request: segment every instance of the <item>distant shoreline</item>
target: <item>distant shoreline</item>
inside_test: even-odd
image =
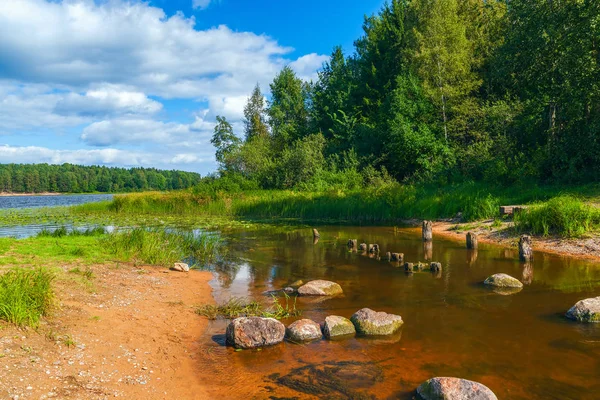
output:
[[[4,192],[0,192],[0,197],[6,197],[27,196],[52,196],[63,195],[63,193],[50,192],[30,193],[16,193]]]

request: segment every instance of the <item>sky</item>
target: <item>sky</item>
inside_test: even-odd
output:
[[[360,36],[363,16],[380,10],[384,0],[151,0],[0,0],[0,163],[66,163],[131,167],[138,166],[199,172],[204,175],[217,170],[213,148],[210,142],[217,115],[225,116],[233,125],[235,133],[242,136],[243,108],[252,89],[258,83],[268,97],[268,83],[287,64],[303,79],[312,80],[337,44],[350,54],[354,40]]]

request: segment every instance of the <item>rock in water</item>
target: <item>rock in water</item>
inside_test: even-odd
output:
[[[355,328],[352,322],[346,318],[339,316],[328,316],[325,320],[323,327],[323,332],[326,338],[330,339],[334,337],[348,335],[354,335],[356,332]]]
[[[174,271],[185,272],[189,272],[190,269],[188,264],[184,263],[175,263],[170,269]]]
[[[522,262],[527,262],[532,260],[533,258],[532,240],[530,236],[526,235],[522,235],[519,240],[519,257]]]
[[[399,330],[403,324],[401,316],[382,312],[377,312],[367,308],[363,308],[352,315],[351,320],[355,327],[357,332],[362,335],[389,335]]]
[[[595,298],[590,298],[582,300],[576,303],[565,315],[570,319],[582,322],[600,323],[600,296]]]
[[[503,273],[498,273],[500,274],[495,274],[487,278],[484,282],[485,285],[497,287],[502,288],[522,288],[523,284],[517,279],[508,275]]]
[[[320,234],[317,229],[313,229],[313,238],[320,238]]]
[[[317,323],[309,319],[303,319],[293,322],[286,330],[286,335],[291,341],[298,342],[303,342],[321,339],[322,335],[320,327]]]
[[[286,330],[284,325],[280,322],[272,318],[250,317],[241,317],[231,321],[226,330],[226,344],[241,349],[248,349],[266,346],[274,345],[283,341]]]
[[[322,280],[314,280],[316,281],[311,281],[298,288],[298,294],[304,296],[331,296],[338,295],[343,293],[343,291],[339,284],[330,281]]]
[[[425,220],[422,224],[422,238],[423,242],[432,241],[432,225],[433,225],[432,221],[430,221]]]
[[[421,399],[426,400],[498,400],[496,396],[490,389],[483,385],[476,382],[458,378],[444,377],[435,377],[425,382],[418,387],[417,393]]]
[[[442,269],[442,264],[438,262],[432,262],[430,265],[430,271],[435,272],[440,272]]]

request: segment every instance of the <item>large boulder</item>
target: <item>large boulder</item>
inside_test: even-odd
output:
[[[389,335],[394,333],[400,329],[403,324],[402,316],[374,311],[368,308],[363,308],[352,315],[351,320],[355,327],[357,332],[362,335]]]
[[[287,327],[286,331],[286,335],[289,340],[296,342],[303,342],[321,339],[322,335],[320,325],[313,321],[309,319],[303,319],[294,322]]]
[[[522,288],[523,284],[517,279],[509,275],[502,273],[498,273],[500,274],[495,274],[485,279],[484,284],[490,286],[501,288]]]
[[[459,378],[445,377],[435,377],[425,382],[418,387],[417,393],[422,400],[498,400],[495,394],[487,387],[479,383]]]
[[[353,335],[357,332],[353,324],[349,319],[339,316],[327,316],[323,325],[323,332],[326,338],[329,339],[340,336]]]
[[[344,293],[340,285],[334,282],[323,280],[315,280],[307,283],[303,285],[298,288],[298,294],[304,296],[331,296],[338,295]]]
[[[226,330],[226,344],[241,349],[248,349],[266,346],[274,345],[283,341],[286,330],[284,325],[280,322],[272,318],[250,317],[241,317],[231,321]]]
[[[574,320],[583,322],[600,323],[600,296],[595,298],[590,298],[582,300],[576,303],[566,314],[567,317]]]

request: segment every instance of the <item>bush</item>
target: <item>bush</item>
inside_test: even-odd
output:
[[[597,227],[600,223],[600,210],[591,206],[586,204],[576,197],[563,195],[552,199],[546,202],[531,206],[530,208],[515,215],[515,224],[519,230],[546,236],[550,234],[556,234],[564,236],[579,236]]]
[[[37,326],[41,317],[48,315],[53,303],[54,296],[51,284],[54,278],[53,274],[47,270],[42,268],[34,269],[28,269],[18,268],[5,273],[0,276],[0,319],[21,326]]]

